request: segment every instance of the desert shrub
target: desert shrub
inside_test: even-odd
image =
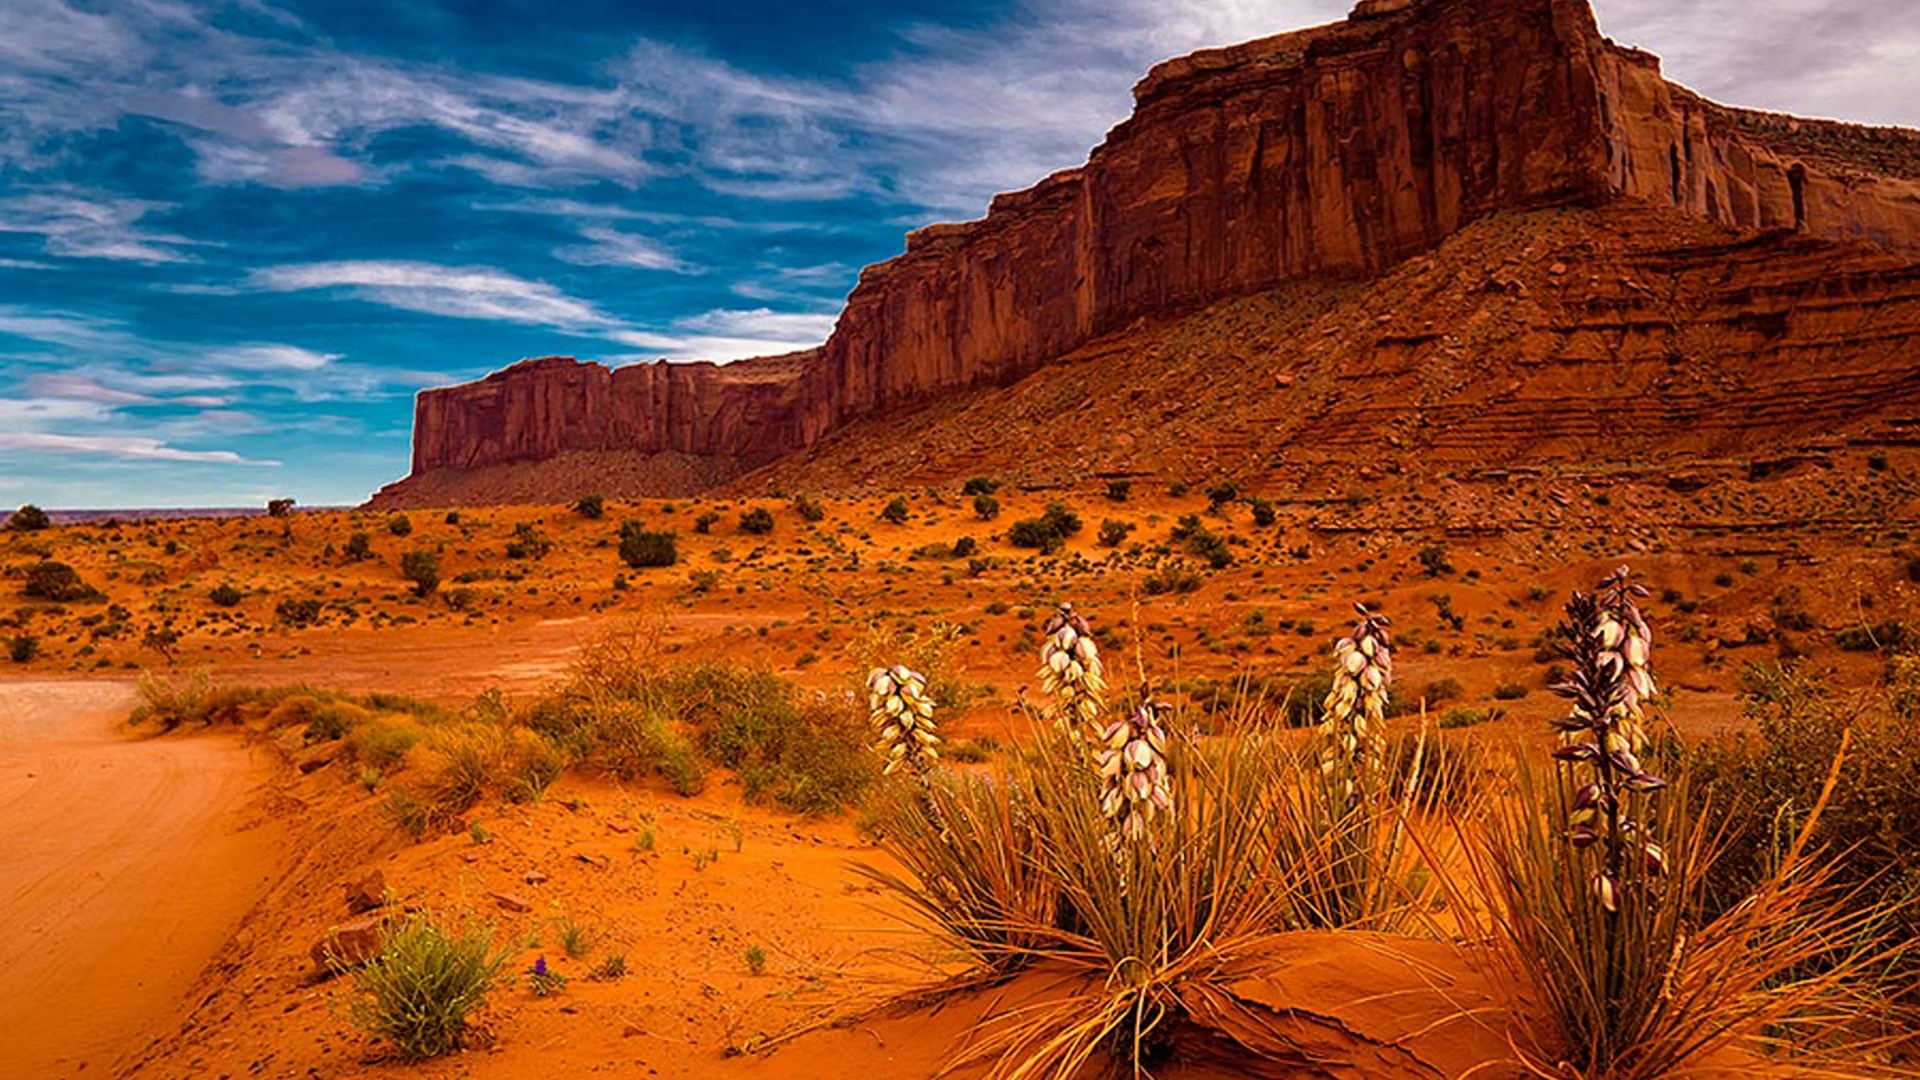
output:
[[[210,670],[202,668],[193,671],[177,679],[169,679],[144,670],[137,683],[141,703],[130,716],[130,723],[154,722],[164,731],[170,731],[185,723],[206,722],[214,688]]]
[[[397,537],[404,537],[410,535],[413,530],[413,524],[407,514],[394,514],[387,520],[386,527],[391,534]]]
[[[891,524],[900,525],[906,522],[910,514],[910,509],[904,497],[895,496],[886,503],[879,515],[881,519]]]
[[[1496,709],[1478,709],[1462,705],[1448,708],[1440,714],[1436,722],[1440,729],[1455,729],[1475,726],[1492,721],[1502,715],[1501,711]]]
[[[364,531],[354,531],[349,537],[342,549],[342,555],[345,559],[355,562],[364,561],[372,557],[371,541],[369,534]]]
[[[603,518],[605,511],[605,501],[603,496],[599,494],[588,494],[582,496],[572,504],[572,508],[579,516],[591,520],[597,520]]]
[[[508,558],[518,560],[537,560],[545,558],[553,550],[554,544],[550,537],[531,523],[523,522],[515,526],[510,537],[503,550]]]
[[[1455,568],[1451,562],[1449,553],[1445,545],[1433,545],[1421,549],[1417,554],[1417,561],[1428,576],[1437,577],[1455,573]]]
[[[436,823],[450,822],[491,793],[519,803],[539,797],[565,766],[563,758],[553,744],[537,732],[498,718],[472,717],[434,726],[411,756],[424,775],[420,788]]]
[[[21,505],[9,518],[6,526],[12,530],[20,532],[45,530],[51,526],[51,520],[44,510],[36,505],[30,503]]]
[[[345,738],[353,728],[370,722],[374,715],[371,711],[349,701],[328,699],[314,702],[304,733],[308,743],[322,742]],[[281,712],[277,708],[275,713],[270,715],[269,722]]]
[[[792,507],[801,519],[810,523],[816,523],[824,520],[826,513],[825,507],[819,502],[803,494],[799,494],[794,496],[791,502]]]
[[[1098,536],[1098,540],[1101,545],[1108,547],[1117,547],[1124,542],[1134,527],[1131,523],[1117,519],[1105,519],[1101,525]]]
[[[461,516],[459,512],[454,510],[448,510],[443,519],[443,523],[451,526],[460,524],[461,520]]]
[[[929,626],[905,628],[897,624],[870,623],[862,634],[848,645],[854,671],[864,673],[878,667],[902,664],[924,676],[927,694],[940,709],[964,707],[989,692],[986,688],[965,683],[958,678],[958,658],[960,645],[965,636],[962,627],[938,620]]]
[[[1239,497],[1239,491],[1236,485],[1230,481],[1223,481],[1209,487],[1206,492],[1210,507],[1216,510]]]
[[[1234,563],[1234,558],[1224,538],[1211,532],[1197,515],[1185,515],[1178,519],[1175,527],[1169,534],[1171,540],[1182,545],[1189,554],[1205,560],[1214,569],[1224,569]]]
[[[269,516],[275,518],[287,518],[296,504],[296,500],[289,498],[276,498],[268,501],[266,507]]]
[[[676,533],[648,531],[640,521],[630,520],[622,525],[618,555],[628,566],[635,569],[670,566],[678,561]]]
[[[1001,510],[1001,503],[993,495],[982,493],[974,496],[972,506],[975,516],[981,520],[991,520],[997,517]]]
[[[1270,501],[1259,498],[1255,498],[1250,501],[1252,519],[1255,525],[1261,527],[1269,527],[1277,522],[1277,512],[1274,506]]]
[[[243,601],[245,593],[230,583],[223,583],[209,591],[209,600],[218,607],[227,608],[235,607]]]
[[[370,1034],[389,1041],[401,1057],[413,1060],[432,1058],[461,1048],[469,1014],[483,1006],[488,992],[499,984],[507,953],[493,951],[491,930],[475,927],[457,935],[449,934],[423,913],[415,913],[388,928],[380,953],[353,972],[354,987],[363,997],[353,1008],[354,1021]]]
[[[1796,632],[1805,632],[1813,630],[1817,624],[1815,617],[1806,609],[1803,592],[1796,586],[1787,586],[1777,591],[1770,602],[1769,611],[1775,623],[1780,629]]]
[[[742,513],[738,523],[738,531],[751,535],[764,535],[773,531],[775,523],[771,513],[766,507],[755,507]]]
[[[721,515],[712,511],[706,511],[695,517],[693,524],[695,532],[703,535],[711,533],[711,528],[721,520]]]
[[[1493,691],[1494,700],[1506,701],[1517,700],[1527,696],[1528,689],[1525,685],[1517,683],[1503,683],[1496,686]]]
[[[1199,573],[1183,562],[1170,561],[1149,574],[1142,582],[1142,590],[1149,596],[1193,593],[1201,587],[1202,581]]]
[[[369,716],[366,721],[348,728],[344,735],[347,747],[356,760],[379,769],[390,769],[400,764],[408,753],[425,738],[425,731],[413,717],[405,714],[389,713]]]
[[[423,598],[429,596],[438,589],[441,579],[438,555],[434,551],[417,550],[403,553],[400,564],[400,576],[409,582],[415,595]]]
[[[280,601],[276,606],[275,613],[278,620],[292,627],[301,628],[309,626],[318,621],[323,609],[323,601],[316,598],[288,598]]]
[[[1131,480],[1110,480],[1106,488],[1105,497],[1111,501],[1118,502],[1125,502],[1129,500],[1132,485]]]
[[[974,476],[964,482],[962,490],[962,496],[992,496],[998,491],[1001,485],[998,481],[982,476]]]
[[[8,644],[9,657],[13,663],[22,664],[30,662],[38,656],[40,651],[40,640],[37,636],[24,634],[11,637]]]
[[[972,556],[978,551],[978,544],[972,536],[961,536],[955,540],[951,548],[951,555],[956,558],[967,558]]]
[[[1878,652],[1897,653],[1920,644],[1920,637],[1910,633],[1905,624],[1897,620],[1889,620],[1877,624],[1850,626],[1837,631],[1835,635],[1836,642],[1843,651],[1856,652]]]
[[[1460,699],[1464,696],[1464,689],[1458,680],[1450,677],[1444,677],[1427,682],[1421,692],[1421,696],[1429,706]]]
[[[1082,524],[1077,515],[1063,504],[1056,503],[1050,505],[1041,517],[1015,521],[1006,534],[1008,543],[1018,547],[1039,549],[1044,553],[1058,552],[1068,537],[1080,531]]]
[[[1920,823],[1910,809],[1914,791],[1920,791],[1920,753],[1911,736],[1911,725],[1920,718],[1912,690],[1920,686],[1920,660],[1895,658],[1888,683],[1863,699],[1839,697],[1802,666],[1774,663],[1751,665],[1740,673],[1742,710],[1752,729],[1695,748],[1690,762],[1706,795],[1714,827],[1726,836],[1726,854],[1712,865],[1705,905],[1711,914],[1729,910],[1751,894],[1779,862],[1786,844],[1812,822],[1811,844],[1845,855],[1834,871],[1858,911],[1897,904],[1891,922],[1896,932],[1920,941]],[[1912,986],[1920,986],[1920,955],[1903,961]],[[1833,780],[1824,811],[1813,818],[1830,772]]]
[[[29,566],[25,574],[22,592],[25,596],[57,603],[85,602],[101,599],[101,594],[81,578],[77,571],[66,563],[44,559]]]
[[[871,776],[864,719],[847,708],[819,702],[801,706],[795,685],[766,671],[709,663],[671,669],[659,676],[651,690],[690,731],[694,743],[705,757],[738,773],[750,798],[772,801],[802,813],[840,809],[857,794]]]

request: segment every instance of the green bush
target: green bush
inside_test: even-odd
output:
[[[51,560],[43,560],[28,567],[22,589],[23,595],[57,603],[82,602],[100,599],[102,594],[85,582],[73,568],[67,564]]]
[[[1505,701],[1516,700],[1526,697],[1529,688],[1521,684],[1515,683],[1504,683],[1494,687],[1493,696],[1496,700]]]
[[[1101,526],[1098,538],[1100,544],[1107,547],[1117,547],[1124,542],[1134,527],[1131,523],[1116,519],[1106,519]]]
[[[386,524],[388,531],[396,537],[405,537],[413,531],[413,524],[408,516],[404,514],[395,514],[389,518]]]
[[[906,522],[910,513],[910,509],[904,497],[895,496],[885,505],[879,515],[881,519],[891,524],[900,525]]]
[[[318,621],[324,606],[321,600],[314,598],[290,598],[279,601],[275,610],[276,618],[292,627],[301,628],[309,626]]]
[[[994,495],[1001,486],[999,482],[990,478],[982,476],[975,476],[965,481],[962,490],[962,496]]]
[[[582,496],[572,504],[572,509],[582,517],[591,520],[598,520],[604,516],[605,508],[605,501],[602,495],[596,494],[588,494]]]
[[[640,521],[629,520],[622,526],[619,548],[619,556],[630,567],[636,569],[671,566],[678,562],[676,533],[648,531]]]
[[[1256,526],[1263,527],[1271,526],[1277,522],[1277,511],[1272,503],[1264,499],[1254,498],[1250,503],[1253,521]]]
[[[954,541],[951,550],[952,556],[956,558],[967,558],[975,554],[978,548],[977,542],[970,536],[961,536]]]
[[[813,524],[824,520],[826,513],[825,507],[819,502],[803,494],[794,496],[791,502],[792,508],[803,520]]]
[[[364,1030],[391,1043],[403,1059],[420,1060],[448,1053],[463,1046],[468,1015],[483,1006],[488,992],[499,984],[507,953],[493,951],[491,930],[475,927],[455,936],[441,929],[427,914],[415,913],[389,928],[379,954],[352,973],[355,987],[363,998],[354,1005],[353,1017]]]
[[[12,637],[9,642],[9,655],[12,662],[24,664],[30,662],[38,656],[40,649],[40,640],[37,636],[29,635],[18,635]]]
[[[275,518],[284,518],[289,517],[293,508],[297,504],[293,498],[276,498],[268,501],[266,507],[269,516]]]
[[[1437,577],[1454,573],[1456,569],[1449,560],[1449,552],[1444,545],[1433,545],[1421,549],[1417,555],[1417,559],[1427,576]]]
[[[545,558],[553,549],[554,543],[546,534],[531,523],[522,522],[516,525],[504,549],[507,558],[519,560],[537,560]]]
[[[351,533],[342,550],[343,557],[350,561],[357,562],[371,558],[373,554],[370,544],[370,535],[362,530]]]
[[[751,535],[764,535],[773,532],[775,522],[771,513],[766,507],[755,507],[741,514],[738,524],[738,531]]]
[[[1129,501],[1132,484],[1130,480],[1113,480],[1108,483],[1105,494],[1107,499],[1116,502],[1124,502]]]
[[[436,592],[441,580],[438,556],[434,551],[417,550],[404,553],[399,564],[401,577],[409,582],[415,595],[424,598]]]
[[[218,607],[229,608],[236,606],[243,601],[244,595],[242,591],[230,583],[223,583],[209,591],[209,600]]]
[[[993,495],[982,493],[974,496],[972,505],[974,513],[979,520],[991,520],[997,517],[1001,510],[1001,504]]]
[[[7,527],[15,531],[34,531],[45,530],[51,526],[50,518],[39,506],[29,503],[21,506],[8,518]]]
[[[712,511],[706,511],[696,517],[693,524],[695,532],[704,535],[710,533],[712,526],[721,520],[721,515]]]

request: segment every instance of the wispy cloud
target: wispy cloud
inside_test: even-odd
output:
[[[144,461],[192,462],[258,466],[280,466],[279,461],[250,459],[231,451],[193,451],[170,446],[157,439],[139,436],[70,435],[30,432],[0,432],[0,449],[32,451],[68,455],[88,455]]]
[[[588,266],[614,266],[685,273],[694,272],[692,268],[667,247],[647,237],[603,227],[593,226],[581,230],[581,234],[588,243],[561,247],[553,253],[563,261]]]
[[[80,191],[72,188],[55,188],[0,200],[0,233],[38,234],[48,254],[67,257],[124,260],[151,264],[193,262],[196,257],[179,249],[197,242],[187,237],[145,229],[139,223],[148,215],[168,208],[165,204]]]
[[[412,261],[343,261],[268,267],[254,271],[249,279],[256,287],[273,291],[344,289],[362,299],[406,310],[457,318],[492,320],[573,330],[615,327],[620,324],[589,302],[568,296],[553,286],[485,267],[451,267]]]

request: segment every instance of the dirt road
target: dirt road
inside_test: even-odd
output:
[[[0,683],[0,1033],[0,1079],[114,1075],[118,1059],[178,1022],[193,980],[265,890],[273,863],[274,828],[245,809],[263,769],[236,741],[209,734],[133,741],[119,727],[136,697],[125,682]]]

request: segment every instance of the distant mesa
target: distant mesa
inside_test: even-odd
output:
[[[1513,219],[1512,233],[1562,237],[1560,301],[1621,290],[1618,282],[1582,278],[1586,248],[1539,223],[1578,222],[1605,248],[1613,215],[1632,216],[1648,250],[1722,248],[1713,292],[1648,307],[1654,323],[1601,326],[1575,348],[1591,363],[1656,336],[1680,376],[1712,383],[1701,357],[1731,352],[1688,346],[1692,321],[1737,319],[1744,303],[1767,315],[1754,341],[1788,364],[1845,359],[1856,337],[1893,393],[1818,413],[1820,426],[1872,421],[1920,383],[1914,320],[1898,314],[1869,331],[1823,310],[1909,309],[1920,242],[1920,133],[1766,114],[1716,105],[1662,78],[1658,58],[1602,38],[1587,0],[1361,0],[1348,21],[1164,61],[1135,86],[1136,109],[1081,166],[995,200],[983,221],[930,226],[907,235],[905,254],[864,270],[827,344],[816,350],[726,364],[646,364],[612,370],[559,357],[522,362],[476,383],[423,392],[417,399],[412,474],[375,495],[376,507],[564,499],[581,493],[685,495],[776,473],[827,488],[862,483],[848,446],[861,442],[857,428],[925,408],[930,426],[966,395],[1007,391],[1062,358],[1126,353],[1126,334],[1262,293],[1375,280],[1471,229]],[[972,432],[973,457],[947,465],[953,473],[1003,464],[1034,436],[1029,420],[1008,415],[1002,434]],[[1542,336],[1470,362],[1507,364],[1585,315],[1559,301],[1529,313]],[[1417,309],[1389,313],[1416,329],[1390,363],[1430,364],[1446,331]],[[1341,458],[1340,446],[1263,442],[1255,423],[1246,456],[1216,463],[1228,472],[1303,453]],[[1103,467],[1153,469],[1182,458],[1147,426]],[[1240,328],[1270,352],[1306,350],[1297,311],[1289,324]],[[1539,250],[1494,250],[1480,239],[1472,272],[1496,279],[1511,260],[1530,270]],[[1262,364],[1245,409],[1264,409],[1263,396],[1303,391]],[[1811,242],[1856,270],[1835,282],[1807,269]],[[1352,345],[1348,365],[1381,364],[1374,336]],[[1355,404],[1331,390],[1316,406],[1335,411]],[[1799,430],[1788,414],[1755,436]],[[1664,241],[1645,215],[1673,223]]]

